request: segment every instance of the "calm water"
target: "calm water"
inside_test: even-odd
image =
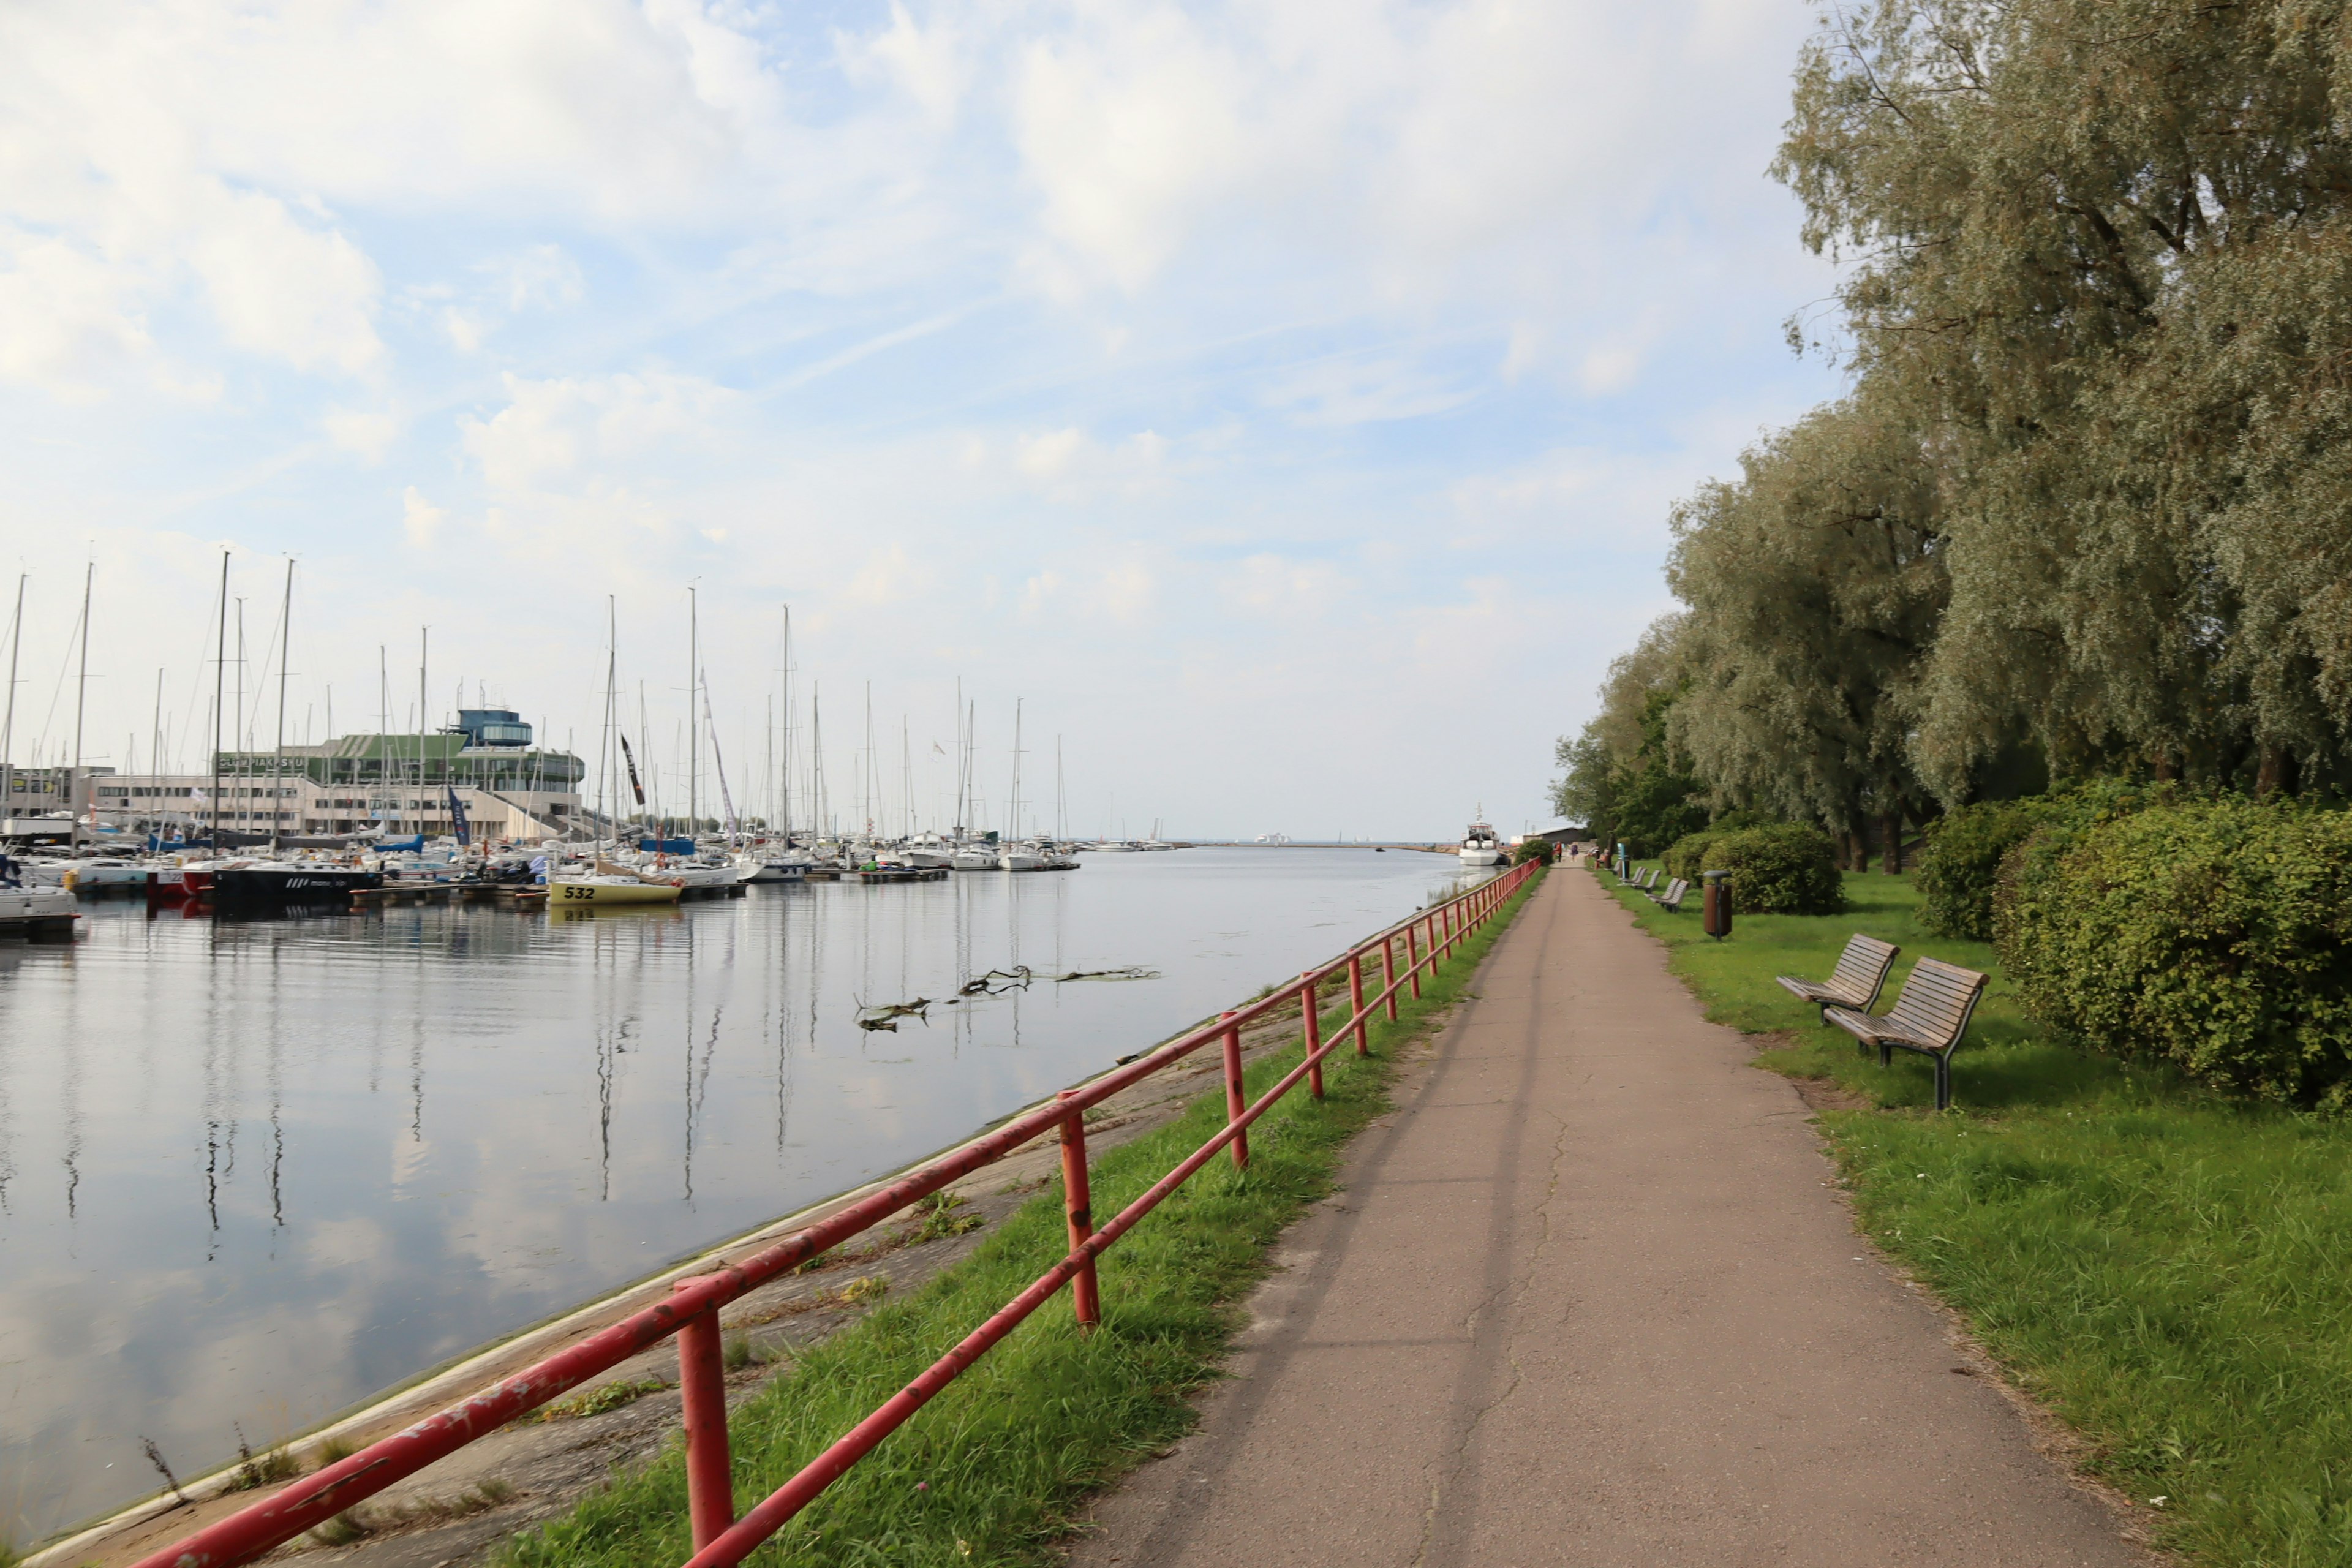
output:
[[[939,884],[755,889],[747,899],[572,919],[467,907],[234,923],[98,902],[73,948],[0,943],[0,1535],[34,1539],[154,1488],[141,1440],[152,1436],[184,1477],[234,1455],[238,1426],[256,1447],[310,1425],[430,1365],[934,1150],[1337,950],[1459,881],[1452,861],[1402,852],[1230,849],[1092,858],[1074,874],[961,875]],[[1160,979],[1047,984],[874,1034],[855,1026],[858,1004],[946,996],[965,976],[1020,963],[1045,973],[1142,964]]]

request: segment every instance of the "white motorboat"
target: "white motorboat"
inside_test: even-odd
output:
[[[1036,871],[1048,868],[1048,858],[1033,844],[1011,844],[1003,847],[999,853],[998,863],[1002,870],[1021,872]]]
[[[1493,867],[1501,863],[1506,854],[1503,844],[1494,826],[1483,822],[1473,822],[1466,829],[1459,849],[1460,859],[1467,867]]]
[[[949,864],[956,871],[992,871],[1000,868],[1000,854],[994,846],[984,843],[962,845],[951,852]]]
[[[736,864],[744,869],[744,881],[757,885],[805,881],[808,870],[815,864],[815,858],[808,850],[797,847],[761,847],[743,851],[736,857]]]
[[[735,885],[746,879],[744,868],[734,864],[710,865],[682,861],[664,867],[644,866],[637,869],[638,879],[646,884],[675,887],[683,890],[719,888]]]
[[[28,863],[25,880],[35,885],[61,887],[87,892],[100,889],[144,887],[149,868],[142,862],[117,857],[86,857]]]
[[[1115,840],[1105,838],[1079,847],[1094,853],[1133,853],[1139,848],[1137,845],[1122,840]]]
[[[74,921],[79,918],[79,901],[73,891],[61,887],[0,884],[0,931],[20,931],[32,936],[70,936]]]

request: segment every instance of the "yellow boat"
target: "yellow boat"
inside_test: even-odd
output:
[[[675,904],[682,889],[675,885],[646,883],[631,877],[595,875],[549,879],[549,909],[614,907],[626,905]]]

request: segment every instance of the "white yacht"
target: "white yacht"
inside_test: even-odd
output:
[[[999,869],[1000,854],[995,846],[983,840],[966,842],[957,847],[950,854],[950,864],[952,869],[959,871],[988,871]]]
[[[999,858],[999,867],[1005,871],[1035,871],[1048,868],[1048,858],[1034,844],[1014,843],[1003,846]]]
[[[1493,867],[1501,864],[1505,852],[1501,839],[1493,826],[1482,822],[1473,822],[1466,829],[1459,849],[1460,859],[1467,867]]]

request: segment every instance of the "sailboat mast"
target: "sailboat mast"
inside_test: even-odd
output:
[[[12,626],[8,683],[5,716],[0,718],[0,813],[4,813],[14,794],[13,743],[13,724],[22,626],[22,613],[26,585],[30,574],[21,572]]]
[[[71,778],[69,803],[74,814],[68,839],[76,845],[79,843],[80,816],[79,803],[82,787],[84,716],[86,709],[87,661],[92,580],[94,576],[93,560],[86,565],[85,594],[81,615],[73,768]]]
[[[427,765],[425,738],[427,728],[427,675],[429,661],[429,626],[420,628],[419,698],[416,711],[418,728],[417,743],[417,788],[419,795],[424,795],[427,782]]]
[[[289,556],[281,611],[281,625],[278,641],[280,677],[271,793],[271,842],[273,852],[278,849],[280,837],[278,825],[281,819],[279,798],[283,790],[284,735],[288,684],[290,626],[290,605],[295,563]]]
[[[225,550],[224,553],[216,643],[216,687],[213,707],[214,746],[210,800],[212,822],[210,847],[215,856],[220,854],[221,732],[225,695],[227,605],[229,584],[230,553]]]
[[[782,717],[778,779],[781,792],[778,813],[786,848],[792,847],[790,794],[792,721],[793,717],[792,668],[790,655],[790,611],[788,603],[782,608],[782,668],[781,681]]]
[[[611,760],[615,742],[617,715],[616,678],[616,596],[608,594],[608,655],[607,685],[600,744],[598,789],[599,813],[604,825],[614,825],[615,854],[619,848],[618,828],[611,808]],[[602,845],[601,826],[592,844]]]
[[[688,710],[688,764],[689,793],[688,839],[698,837],[699,829],[698,773],[699,734],[696,699],[698,689],[698,598],[696,585],[689,584],[689,679]]]
[[[1020,763],[1022,752],[1022,719],[1024,700],[1017,698],[1014,744],[1013,752],[1011,794],[1009,804],[1009,821],[1008,842],[1019,841],[1020,836]]]

